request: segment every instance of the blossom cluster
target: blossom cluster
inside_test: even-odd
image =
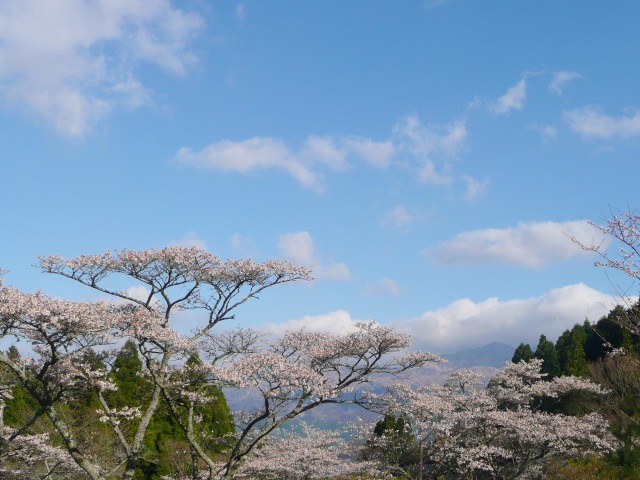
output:
[[[385,394],[369,395],[370,408],[381,411],[387,407],[396,415],[407,420],[421,449],[425,450],[428,458],[444,471],[451,471],[462,476],[485,472],[498,477],[516,478],[536,469],[548,455],[571,457],[590,453],[605,453],[613,451],[618,445],[608,430],[608,424],[599,414],[593,414],[576,417],[548,413],[538,410],[541,398],[555,399],[578,392],[600,396],[606,393],[601,387],[586,380],[573,377],[562,377],[549,381],[545,380],[540,361],[534,360],[529,363],[508,363],[489,383],[488,388],[477,388],[478,376],[468,369],[450,374],[448,384],[414,387],[404,384],[391,385]]]

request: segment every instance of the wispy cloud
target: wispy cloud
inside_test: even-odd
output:
[[[573,80],[582,77],[579,73],[571,71],[559,71],[554,73],[551,81],[548,86],[549,91],[554,93],[557,95],[562,95],[564,86]]]
[[[446,124],[425,125],[416,115],[409,115],[396,124],[393,130],[394,134],[394,144],[397,145],[397,150],[411,155],[418,166],[420,180],[426,183],[439,184],[448,184],[452,181],[451,161],[457,158],[466,146],[467,132],[465,121],[458,121]]]
[[[398,205],[384,214],[380,222],[383,226],[403,232],[407,232],[415,220],[415,214],[402,205]]]
[[[311,269],[313,274],[317,279],[341,281],[349,280],[351,276],[349,269],[346,264],[340,262],[326,261],[321,257],[309,232],[305,231],[299,231],[280,235],[278,244],[282,255],[287,259],[295,263],[303,265]]]
[[[387,278],[382,278],[376,282],[367,284],[365,288],[365,294],[376,297],[389,296],[394,298],[398,298],[401,293],[401,288],[399,284],[395,281],[391,279]]]
[[[457,300],[446,306],[436,310],[425,312],[417,317],[395,321],[391,324],[401,330],[412,335],[415,347],[438,353],[450,353],[457,350],[481,346],[494,341],[501,342],[515,347],[521,342],[536,342],[541,334],[546,334],[551,340],[557,338],[565,329],[570,328],[576,323],[582,323],[585,318],[595,321],[608,312],[616,303],[613,297],[580,283],[554,289],[540,296],[523,299],[502,300],[494,297],[478,302],[465,298]]]
[[[311,135],[305,141],[299,153],[295,156],[304,163],[310,165],[318,164],[323,165],[334,171],[342,171],[348,168],[347,155],[349,150],[331,137],[323,137],[315,135]]]
[[[178,163],[219,171],[232,171],[240,173],[246,173],[256,170],[276,168],[286,172],[304,186],[322,190],[320,181],[321,175],[312,169],[312,165],[291,152],[283,140],[266,137],[256,137],[243,141],[222,141],[212,144],[197,152],[183,146],[177,153],[175,159]]]
[[[467,131],[463,120],[441,125],[425,125],[415,116],[408,116],[397,123],[393,129],[391,139],[378,141],[367,137],[352,135],[339,135],[331,136],[309,135],[298,148],[294,148],[281,139],[272,137],[256,137],[239,141],[224,140],[213,143],[198,151],[185,147],[180,148],[174,158],[177,163],[217,171],[235,172],[245,174],[258,170],[278,169],[287,173],[303,186],[320,192],[324,190],[323,180],[327,173],[348,170],[356,161],[375,168],[388,168],[393,165],[403,165],[417,172],[421,181],[434,184],[449,184],[452,178],[452,161],[458,157],[465,146]]]
[[[495,101],[490,107],[492,112],[499,115],[507,115],[513,110],[519,110],[523,108],[526,97],[526,91],[527,87],[526,78],[522,78],[517,84],[508,89],[506,93]]]
[[[377,167],[386,167],[389,163],[394,149],[389,142],[379,142],[360,137],[325,137],[310,134],[298,150],[292,149],[284,140],[270,137],[256,137],[242,141],[223,140],[210,145],[199,151],[184,147],[179,150],[174,158],[177,163],[218,171],[230,171],[245,174],[255,170],[276,169],[283,170],[303,186],[322,192],[323,187],[324,170],[338,172],[350,167],[349,159],[360,159]]]
[[[574,237],[588,244],[593,243],[593,239],[601,239],[599,232],[585,221],[569,221],[560,223],[554,222],[520,223],[515,227],[500,229],[494,228],[464,232],[431,248],[423,250],[424,254],[444,264],[501,264],[514,265],[532,268],[540,267],[555,262],[565,260],[585,253],[571,241],[570,237]]]
[[[196,61],[189,48],[193,35],[203,29],[204,21],[197,15],[172,7],[168,0],[130,0],[126,2],[98,2],[87,0],[61,0],[54,2],[42,2],[38,0],[7,0],[0,4],[0,91],[9,101],[27,108],[52,123],[60,133],[71,136],[84,136],[98,120],[107,115],[114,104],[123,103],[133,108],[149,103],[151,94],[136,75],[139,62],[152,63],[173,74],[182,75]]]
[[[619,117],[612,117],[605,114],[595,107],[589,106],[578,109],[564,112],[564,119],[572,130],[587,138],[595,138],[608,139],[614,137],[627,138],[640,135],[640,110],[635,109],[629,109],[627,115]]]
[[[479,199],[484,197],[488,191],[489,185],[489,179],[478,180],[468,175],[463,175],[462,178],[466,186],[465,191],[465,200],[470,203],[472,203]]]
[[[361,136],[347,136],[342,141],[344,147],[355,156],[360,158],[368,164],[380,168],[385,168],[389,166],[393,158],[395,147],[391,141],[377,141]]]

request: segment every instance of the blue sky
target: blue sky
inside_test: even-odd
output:
[[[0,265],[8,271],[6,282],[23,289],[82,299],[94,295],[59,278],[46,277],[32,266],[39,255],[95,253],[122,248],[158,248],[171,244],[201,246],[222,257],[285,258],[313,267],[317,278],[313,283],[273,289],[237,315],[240,322],[277,331],[300,326],[337,332],[351,329],[354,321],[372,319],[413,333],[416,346],[443,353],[496,340],[513,345],[547,334],[551,338],[585,317],[596,320],[612,305],[615,284],[630,287],[626,279],[607,276],[566,237],[571,234],[589,242],[594,234],[585,220],[601,221],[610,208],[638,207],[637,188],[640,131],[638,2],[554,1],[523,2],[450,0],[387,2],[206,1],[130,0],[126,2],[6,0],[0,1],[0,189],[3,208]]]

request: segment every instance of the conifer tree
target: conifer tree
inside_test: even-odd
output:
[[[523,361],[527,362],[535,358],[535,356],[529,344],[521,343],[516,349],[512,358],[512,363],[519,363]]]
[[[541,335],[535,354],[535,358],[543,360],[541,372],[547,374],[547,379],[552,379],[560,375],[560,359],[554,343],[548,340],[545,335]]]
[[[559,338],[556,344],[556,348],[558,352],[560,360],[560,369],[562,375],[582,376],[586,375],[588,367],[584,346],[586,339],[586,335],[582,326],[577,324],[570,330],[566,330]]]

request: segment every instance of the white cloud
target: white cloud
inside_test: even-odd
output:
[[[389,166],[394,154],[394,144],[390,141],[386,141],[378,142],[365,137],[357,136],[348,136],[343,139],[343,143],[346,148],[350,150],[353,155],[361,158],[367,163],[375,167],[381,168],[385,168]]]
[[[128,288],[123,292],[127,297],[133,298],[140,301],[146,301],[148,298],[151,291],[146,287],[142,285],[136,285]]]
[[[385,296],[390,296],[394,298],[398,298],[401,292],[401,288],[399,284],[393,280],[388,278],[383,278],[374,283],[368,284],[365,288],[365,294],[376,297]]]
[[[494,113],[502,115],[508,114],[513,110],[519,110],[523,108],[526,97],[526,79],[522,78],[517,84],[510,88],[504,95],[499,98],[492,104],[491,109]]]
[[[85,135],[94,123],[109,112],[114,103],[123,102],[133,107],[149,102],[149,93],[136,77],[135,72],[140,61],[152,63],[174,74],[184,74],[196,58],[188,51],[188,45],[194,34],[203,28],[204,22],[199,16],[172,7],[168,0],[133,0],[125,1],[63,0],[48,3],[37,0],[7,0],[0,3],[0,92],[14,103],[25,106],[52,123],[59,132],[72,136]]]
[[[602,237],[596,229],[584,221],[569,221],[560,223],[554,222],[520,223],[515,228],[496,229],[487,229],[464,232],[429,249],[425,249],[423,253],[443,263],[456,264],[494,263],[516,265],[527,267],[537,267],[585,254],[569,237],[574,237],[586,244],[598,243]]]
[[[485,196],[488,190],[489,184],[489,180],[478,180],[472,177],[467,175],[463,175],[462,178],[465,183],[465,200],[470,203],[471,203]]]
[[[548,86],[549,91],[554,93],[561,96],[563,87],[568,83],[573,80],[582,77],[579,73],[571,71],[559,71],[554,73],[551,81]]]
[[[135,109],[144,106],[152,105],[152,98],[148,90],[135,78],[130,77],[118,82],[108,89],[108,91],[113,92],[121,96],[124,100],[127,106]]]
[[[591,106],[587,106],[579,109],[564,112],[564,119],[572,130],[586,137],[606,139],[616,137],[627,138],[640,135],[640,110],[634,109],[630,109],[628,115],[619,117],[612,117],[602,113],[596,108]]]
[[[310,165],[294,155],[282,140],[266,137],[255,137],[247,140],[238,142],[225,140],[209,145],[198,153],[184,147],[179,150],[175,158],[178,163],[214,170],[227,171],[232,171],[240,173],[247,173],[253,170],[275,168],[284,170],[301,184],[321,191],[319,174],[311,169]]]
[[[356,159],[375,168],[387,168],[393,165],[401,165],[417,171],[421,181],[434,184],[450,184],[452,179],[452,161],[456,159],[465,147],[467,133],[465,121],[458,121],[442,125],[425,125],[415,116],[407,116],[394,126],[391,140],[377,141],[366,137],[351,135],[323,136],[309,135],[296,150],[281,139],[272,137],[256,137],[239,141],[223,140],[213,143],[198,151],[185,147],[180,148],[173,159],[178,163],[218,171],[228,171],[246,174],[256,170],[273,169],[283,170],[305,187],[323,191],[322,180],[327,169],[336,172],[347,170]]]
[[[318,163],[326,165],[331,169],[337,171],[345,170],[348,166],[346,158],[348,152],[339,146],[335,140],[329,137],[323,137],[312,135],[306,139],[300,152],[299,156],[304,159],[309,163]]]
[[[415,220],[415,215],[412,213],[405,207],[401,205],[398,205],[383,215],[380,223],[384,226],[400,231],[407,231]]]
[[[421,122],[417,116],[411,115],[396,124],[393,130],[396,149],[411,154],[418,163],[420,180],[426,183],[439,184],[447,184],[451,182],[451,160],[457,158],[465,146],[467,135],[466,125],[463,121],[459,121],[444,125],[427,126]]]
[[[278,323],[268,323],[263,325],[261,329],[278,336],[291,331],[296,331],[304,328],[309,331],[327,333],[335,335],[341,335],[358,330],[355,324],[364,321],[352,319],[350,313],[345,310],[338,310],[336,311],[314,316],[308,315],[298,319],[294,319]]]
[[[297,151],[291,148],[281,139],[270,137],[256,137],[242,141],[233,141],[225,140],[214,143],[197,152],[185,147],[179,150],[174,159],[178,163],[219,171],[230,171],[245,174],[255,170],[261,170],[275,168],[286,172],[303,186],[319,191],[323,191],[322,180],[324,175],[320,172],[325,168],[335,171],[343,171],[350,167],[349,158],[358,158],[375,167],[384,168],[390,164],[394,151],[393,145],[390,141],[378,142],[364,137],[350,136],[324,137],[316,135],[309,135]]]
[[[457,300],[442,308],[424,313],[418,317],[395,321],[392,325],[402,331],[411,334],[414,340],[414,346],[437,353],[449,353],[466,348],[478,347],[491,342],[501,342],[515,347],[522,342],[531,342],[534,349],[540,335],[544,334],[551,339],[557,338],[563,331],[577,323],[582,323],[587,316],[591,321],[595,321],[608,312],[616,303],[614,298],[580,283],[552,290],[540,296],[524,299],[503,300],[493,297],[477,303],[467,298]]]
[[[278,242],[282,255],[287,259],[295,263],[306,266],[311,269],[313,274],[317,279],[342,281],[351,279],[351,274],[346,264],[337,262],[323,262],[308,231],[300,231],[281,235]]]

